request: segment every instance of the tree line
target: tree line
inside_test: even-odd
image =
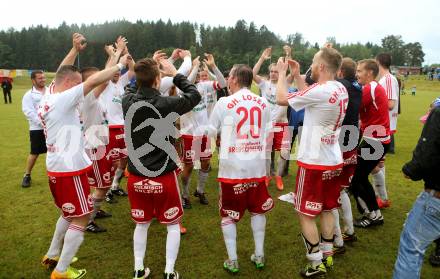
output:
[[[282,55],[282,45],[289,44],[293,49],[294,58],[299,61],[302,67],[306,68],[311,64],[313,56],[319,49],[322,44],[312,43],[306,40],[302,33],[293,33],[283,39],[265,26],[258,27],[252,22],[248,23],[243,20],[236,21],[235,26],[227,27],[219,26],[215,27],[186,22],[174,23],[170,21],[137,21],[133,23],[125,20],[119,20],[100,24],[80,25],[63,23],[56,28],[51,28],[40,25],[18,30],[11,29],[0,32],[0,68],[19,69],[42,69],[48,71],[55,71],[58,65],[71,46],[71,37],[74,32],[81,32],[88,40],[88,47],[79,57],[80,66],[96,66],[103,67],[106,60],[104,45],[112,43],[118,35],[123,35],[128,39],[130,52],[135,59],[150,56],[156,49],[163,49],[170,55],[173,48],[189,49],[194,57],[198,55],[202,56],[205,52],[214,53],[218,66],[223,70],[230,69],[234,64],[243,63],[253,66],[265,48],[272,46],[274,60]],[[380,45],[369,42],[341,44],[337,42],[335,37],[328,38],[329,42],[345,56],[358,60],[368,58],[373,58],[380,52],[390,52],[393,58],[393,65],[421,66],[424,60],[424,53],[420,42],[405,43],[400,35],[389,35],[382,39]],[[262,72],[267,71],[267,67],[263,67]]]

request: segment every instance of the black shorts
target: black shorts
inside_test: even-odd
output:
[[[47,153],[46,141],[44,133],[44,130],[30,130],[30,142],[31,148],[30,154],[36,155],[39,154]]]

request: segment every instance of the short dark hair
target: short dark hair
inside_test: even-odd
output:
[[[376,58],[377,62],[384,68],[389,69],[391,65],[392,61],[392,58],[390,54],[388,53],[381,53],[376,56]]]
[[[83,82],[84,81],[89,77],[90,77],[91,73],[92,72],[96,72],[100,71],[99,68],[95,67],[83,67],[85,68],[81,68],[80,73],[82,77]]]
[[[341,68],[342,75],[344,79],[351,80],[355,79],[356,75],[356,68],[357,64],[356,63],[353,59],[346,57],[342,59]]]
[[[247,65],[243,64],[238,64],[234,65],[230,74],[232,77],[236,77],[238,83],[241,87],[245,87],[250,88],[253,80],[253,72],[251,68]]]
[[[44,71],[40,70],[33,70],[31,73],[31,79],[35,79],[37,74],[44,74]]]
[[[136,75],[136,82],[137,86],[142,87],[152,87],[157,77],[160,76],[159,66],[157,62],[151,58],[145,58],[136,62],[136,63],[134,67],[134,71]]]
[[[364,65],[365,69],[368,71],[372,71],[374,79],[375,78],[376,78],[379,72],[379,70],[378,63],[373,59],[365,59],[358,62],[358,65]]]
[[[341,65],[342,60],[342,56],[337,50],[333,48],[329,48],[325,47],[320,50],[320,59],[324,60],[324,61],[331,72],[336,73],[339,69]]]
[[[79,69],[76,66],[72,65],[62,65],[57,71],[55,77],[55,83],[57,83],[66,78],[67,76],[72,74],[73,73],[79,73]]]

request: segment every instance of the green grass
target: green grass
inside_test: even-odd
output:
[[[39,159],[33,173],[33,183],[30,189],[22,189],[20,185],[29,148],[27,123],[21,111],[21,98],[30,85],[28,78],[17,78],[14,85],[12,106],[0,104],[0,162],[1,170],[0,179],[0,278],[48,278],[49,274],[38,264],[50,244],[56,220],[59,214],[53,203],[44,168],[44,156]],[[399,238],[404,220],[423,184],[404,180],[400,170],[402,165],[409,160],[422,128],[418,119],[425,113],[430,102],[440,94],[440,82],[427,82],[422,79],[411,79],[406,82],[407,90],[413,85],[417,85],[417,96],[402,95],[402,113],[399,118],[396,140],[396,155],[387,155],[387,186],[393,203],[391,208],[384,210],[385,226],[369,230],[357,230],[359,241],[348,248],[346,254],[336,259],[334,269],[327,278],[390,278],[396,256]],[[299,234],[300,230],[295,212],[288,203],[276,202],[275,208],[268,216],[265,248],[267,263],[265,271],[256,271],[248,259],[253,251],[253,242],[248,213],[238,226],[238,252],[241,270],[237,278],[298,278],[298,272],[305,263],[305,250]],[[210,206],[200,206],[195,199],[193,209],[185,211],[184,223],[189,233],[182,237],[176,268],[186,278],[232,278],[221,269],[223,261],[227,256],[221,233],[217,202],[218,193],[216,180],[217,162],[213,160],[213,170],[210,175],[207,190]],[[114,217],[98,222],[108,229],[107,233],[97,235],[87,234],[78,254],[79,262],[74,266],[87,268],[88,272],[87,278],[130,278],[133,266],[132,237],[134,225],[131,219],[127,198],[120,198],[117,205],[104,205],[105,209],[112,213]],[[150,227],[146,260],[145,264],[153,270],[153,278],[160,278],[164,267],[166,228],[156,223]],[[437,278],[439,272],[424,261],[422,278]],[[285,180],[285,193],[293,189],[296,175],[293,162],[289,176]],[[281,194],[271,185],[270,191],[274,198]],[[194,190],[196,181],[195,176],[190,189]]]

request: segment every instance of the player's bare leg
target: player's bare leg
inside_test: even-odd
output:
[[[24,188],[31,186],[31,173],[34,166],[39,155],[37,154],[29,154],[26,165],[25,174],[23,178],[22,185]]]

